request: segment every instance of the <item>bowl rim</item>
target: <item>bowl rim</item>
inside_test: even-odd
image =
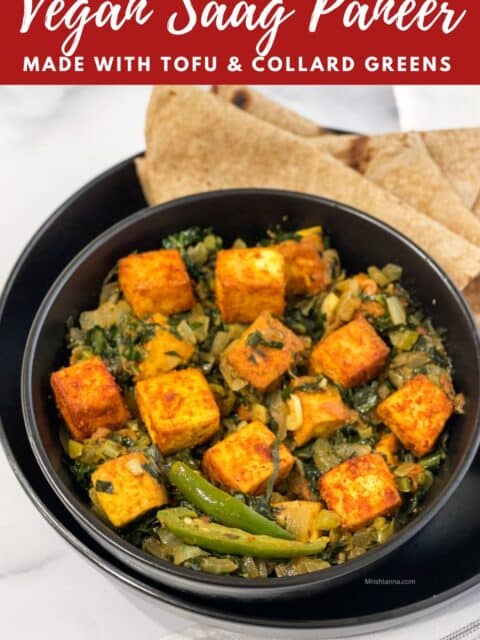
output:
[[[320,204],[340,211],[348,216],[356,217],[378,228],[387,235],[395,237],[417,255],[440,279],[450,295],[455,301],[468,326],[475,345],[474,355],[478,371],[480,371],[480,338],[473,315],[461,293],[441,267],[419,246],[396,229],[369,214],[337,201],[300,192],[278,189],[241,188],[211,191],[184,196],[153,207],[146,207],[128,216],[110,227],[93,239],[69,261],[50,287],[37,310],[28,335],[22,363],[21,386],[22,411],[29,441],[41,470],[58,497],[83,528],[99,536],[103,542],[113,546],[122,558],[145,564],[155,571],[171,574],[187,583],[193,581],[219,587],[225,590],[253,590],[270,594],[277,589],[294,588],[300,586],[326,584],[332,585],[358,571],[376,563],[412,538],[432,519],[451,497],[470,467],[480,442],[480,401],[476,399],[475,429],[456,469],[445,485],[429,505],[385,543],[374,548],[359,557],[321,571],[292,577],[247,579],[237,576],[216,576],[202,572],[197,572],[154,557],[124,540],[117,532],[99,520],[81,499],[67,488],[53,467],[41,441],[32,400],[32,370],[37,342],[45,319],[59,291],[77,268],[108,240],[144,219],[187,204],[220,199],[227,196],[246,197],[282,197],[305,200],[314,206]]]

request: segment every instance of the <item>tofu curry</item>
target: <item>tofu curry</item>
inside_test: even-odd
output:
[[[417,513],[447,455],[447,422],[452,414],[463,412],[464,397],[453,388],[451,363],[441,335],[402,283],[401,265],[370,265],[364,272],[348,274],[320,226],[291,232],[274,229],[251,248],[240,238],[228,249],[211,229],[190,228],[165,238],[157,250],[131,254],[119,260],[101,287],[98,307],[67,321],[70,362],[51,375],[51,386],[61,420],[60,435],[70,472],[96,514],[132,544],[159,558],[194,570],[252,578],[290,576],[324,569],[351,559],[386,541]]]

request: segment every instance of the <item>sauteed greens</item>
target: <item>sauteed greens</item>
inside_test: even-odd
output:
[[[157,557],[194,570],[252,578],[299,575],[348,561],[385,542],[418,512],[446,457],[448,432],[444,428],[451,414],[463,412],[464,397],[453,389],[451,362],[444,344],[444,335],[423,312],[403,284],[401,265],[370,265],[364,272],[346,274],[339,256],[320,227],[294,231],[272,230],[252,248],[239,238],[229,250],[213,230],[194,227],[164,238],[161,248],[124,257],[102,283],[98,307],[67,321],[70,363],[52,374],[51,383],[62,422],[61,435],[67,466],[98,517],[113,526],[126,540]]]

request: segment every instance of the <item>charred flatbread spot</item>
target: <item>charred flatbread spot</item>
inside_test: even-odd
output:
[[[250,101],[250,98],[247,92],[241,89],[239,89],[233,94],[232,99],[232,104],[241,109],[246,110]]]
[[[350,166],[361,173],[363,173],[369,162],[368,146],[370,138],[366,136],[361,136],[353,140],[350,151]]]

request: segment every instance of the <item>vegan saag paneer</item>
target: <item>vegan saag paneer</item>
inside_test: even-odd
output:
[[[211,229],[190,228],[164,239],[163,248],[122,258],[103,283],[98,307],[68,322],[69,365],[51,374],[51,384],[62,421],[61,436],[70,470],[82,491],[88,493],[94,512],[129,541],[156,556],[196,570],[247,577],[288,576],[319,570],[349,560],[382,543],[414,516],[447,454],[445,425],[453,412],[463,412],[464,398],[453,389],[451,364],[442,337],[402,285],[402,268],[393,264],[370,266],[365,273],[346,274],[319,226],[294,232],[274,230],[252,248],[239,238],[228,250]]]

